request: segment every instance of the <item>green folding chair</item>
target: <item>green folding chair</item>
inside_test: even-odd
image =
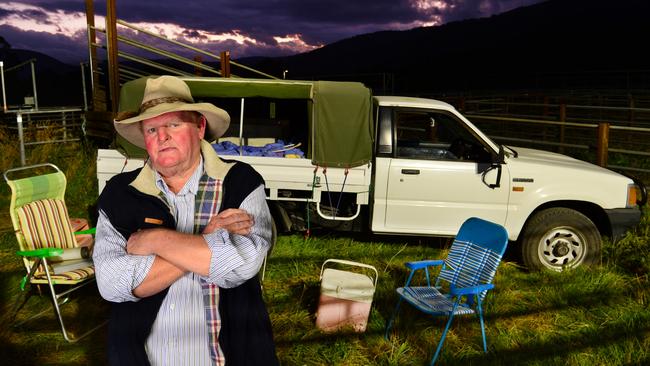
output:
[[[11,190],[10,215],[19,248],[18,255],[22,258],[26,271],[19,288],[24,291],[28,283],[32,286],[22,300],[15,303],[14,318],[27,302],[36,288],[40,294],[40,285],[46,285],[49,289],[55,314],[58,319],[65,341],[75,342],[102,326],[105,322],[96,326],[76,338],[67,330],[59,308],[70,300],[69,294],[95,281],[95,273],[91,257],[94,229],[88,229],[85,220],[69,218],[64,199],[66,184],[66,178],[59,168],[52,164],[40,164],[25,167],[10,169],[4,172],[3,176]],[[39,316],[50,310],[47,309],[20,323],[22,324]],[[40,171],[53,171],[45,174],[35,174]],[[88,230],[74,232],[81,227]]]

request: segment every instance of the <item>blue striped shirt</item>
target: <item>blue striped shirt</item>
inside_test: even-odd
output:
[[[189,272],[172,284],[161,306],[146,345],[147,353],[152,365],[211,365],[209,350],[209,338],[200,281],[201,275]],[[256,275],[260,268],[271,241],[271,216],[265,200],[264,186],[260,185],[239,206],[254,217],[255,223],[248,236],[232,235],[223,229],[202,236],[211,250],[210,271],[204,280],[226,288],[235,287]],[[125,253],[126,240],[112,225],[104,213],[100,212],[93,255],[96,271],[97,282],[101,295],[106,299],[113,302],[138,301],[132,292],[144,279],[153,263],[154,255],[138,256]],[[176,194],[171,192],[159,174],[155,173],[156,184],[164,195],[176,222],[177,232],[192,233],[194,225],[195,198],[197,193],[199,180],[203,172],[203,159],[183,188]]]

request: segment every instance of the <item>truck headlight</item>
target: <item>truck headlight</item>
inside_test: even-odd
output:
[[[626,207],[633,207],[637,205],[637,198],[639,191],[639,187],[635,184],[630,184],[628,185],[627,196],[627,203]]]

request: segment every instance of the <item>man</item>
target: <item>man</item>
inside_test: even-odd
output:
[[[128,118],[118,117],[115,122],[116,131],[130,142],[147,150],[150,159],[142,169],[116,175],[107,184],[99,198],[99,217],[93,257],[98,287],[102,296],[111,303],[108,358],[111,364],[198,365],[277,365],[270,323],[256,276],[271,243],[271,218],[265,199],[263,180],[250,166],[242,163],[230,163],[220,160],[205,138],[219,138],[228,127],[230,119],[227,112],[209,103],[194,103],[188,85],[176,77],[162,76],[147,80],[139,113]]]

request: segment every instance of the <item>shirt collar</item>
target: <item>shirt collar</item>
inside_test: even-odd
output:
[[[198,191],[198,187],[201,176],[203,175],[204,169],[203,157],[200,154],[200,160],[199,164],[183,187],[176,195],[182,195],[190,193],[191,194],[196,195]],[[155,183],[159,190],[168,195],[173,193],[169,188],[163,178],[156,170],[152,169],[154,176]]]

